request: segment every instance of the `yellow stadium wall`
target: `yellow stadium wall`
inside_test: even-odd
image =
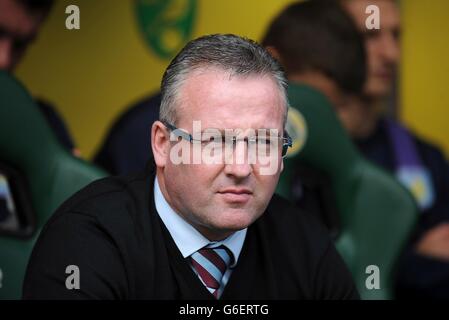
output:
[[[17,74],[34,95],[48,98],[62,115],[84,157],[92,158],[113,120],[130,104],[151,93],[158,90],[163,72],[168,62],[155,56],[143,41],[135,20],[132,0],[58,0],[43,28],[39,38],[33,46],[18,69]],[[290,1],[284,0],[269,1],[249,0],[199,0],[197,16],[192,37],[213,33],[235,33],[256,39],[261,38],[265,27],[273,16]],[[79,5],[81,19],[80,30],[66,30],[65,25],[65,7],[71,4]]]
[[[131,0],[58,0],[38,39],[18,69],[17,74],[34,95],[45,97],[55,105],[65,120],[78,146],[86,158],[92,157],[113,120],[130,104],[158,89],[163,71],[169,61],[157,57],[145,44],[138,29]],[[424,137],[441,146],[449,156],[449,92],[446,78],[449,73],[449,25],[446,21],[449,14],[449,0],[406,0],[401,3],[403,23],[403,59],[400,88],[402,105],[400,115],[407,125]],[[235,33],[259,40],[271,18],[292,0],[198,0],[198,11],[192,37],[210,33]],[[65,28],[65,8],[70,4],[78,5],[81,12],[81,30],[70,31]]]
[[[428,1],[416,0],[402,0],[401,5],[403,24],[403,40],[402,45],[403,51],[401,91],[402,106],[400,114],[405,123],[423,137],[443,148],[447,157],[449,157],[449,83],[448,79],[449,71],[449,0],[432,0]]]

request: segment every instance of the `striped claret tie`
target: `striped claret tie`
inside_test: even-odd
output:
[[[197,251],[190,256],[193,268],[204,284],[214,296],[214,297],[218,299],[218,292],[224,275],[232,260],[232,253],[223,245],[215,248],[205,247]]]

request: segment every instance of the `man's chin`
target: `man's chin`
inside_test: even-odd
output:
[[[235,231],[241,230],[246,228],[254,222],[257,218],[253,214],[249,213],[245,210],[237,210],[229,209],[221,215],[219,222],[218,220],[216,225],[219,225],[220,229],[224,229],[228,230]]]

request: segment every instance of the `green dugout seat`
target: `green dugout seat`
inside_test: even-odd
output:
[[[23,87],[10,75],[4,72],[0,72],[0,199],[3,206],[3,215],[0,224],[0,299],[17,299],[21,297],[23,280],[30,253],[42,227],[58,206],[66,199],[81,188],[92,181],[106,175],[104,172],[82,160],[73,156],[61,147],[32,98]],[[5,212],[5,203],[9,209]]]
[[[339,216],[339,233],[336,239],[336,246],[351,272],[362,299],[393,299],[393,280],[395,263],[407,241],[418,215],[418,209],[412,196],[394,177],[363,158],[351,141],[336,116],[327,98],[317,90],[305,85],[290,83],[288,94],[291,107],[289,116],[287,129],[294,140],[293,147],[284,161],[284,169],[276,192],[292,200],[292,183],[298,166],[307,166],[325,173],[329,178],[335,201],[335,205]],[[376,270],[369,267],[374,265],[379,268],[380,289],[370,287],[377,282],[370,275],[377,274]]]

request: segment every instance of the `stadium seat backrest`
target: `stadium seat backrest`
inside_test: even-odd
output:
[[[22,283],[29,257],[36,239],[42,227],[57,207],[66,199],[88,183],[106,175],[102,171],[82,160],[75,157],[61,147],[49,126],[32,98],[20,83],[15,80],[12,76],[4,72],[0,72],[0,162],[12,167],[19,172],[26,182],[26,190],[34,216],[32,229],[27,236],[0,235],[0,264],[1,278],[0,299],[16,299],[21,297]]]
[[[296,165],[300,163],[320,170],[330,176],[340,222],[340,233],[336,241],[337,248],[349,267],[361,296],[364,299],[393,299],[392,286],[395,263],[407,240],[418,214],[418,209],[410,193],[396,181],[394,177],[365,159],[356,149],[341,124],[326,97],[319,92],[305,85],[290,84],[289,93],[290,105],[302,114],[307,133],[302,150],[298,153],[287,158],[284,162],[284,170],[278,190],[280,194],[290,198],[289,189]],[[375,287],[378,274],[379,288]]]

